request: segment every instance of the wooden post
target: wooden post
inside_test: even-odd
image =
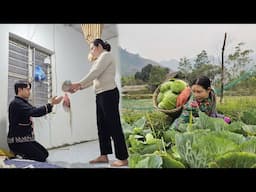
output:
[[[225,33],[223,46],[222,49],[222,56],[221,71],[221,92],[220,99],[220,103],[223,103],[223,99],[224,85],[224,53],[225,45],[226,41],[227,33]]]

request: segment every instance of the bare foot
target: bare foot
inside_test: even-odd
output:
[[[93,160],[89,161],[90,164],[99,163],[108,163],[109,161],[107,156],[106,155],[102,155]]]
[[[128,160],[118,160],[114,161],[111,165],[111,166],[116,167],[124,166],[128,166]]]

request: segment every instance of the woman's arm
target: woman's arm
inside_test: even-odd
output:
[[[89,82],[88,83],[83,85],[84,86],[80,86],[80,90],[85,89],[93,85],[93,81]]]
[[[86,87],[86,85],[87,85],[103,73],[108,66],[112,63],[113,59],[111,54],[107,52],[103,52],[100,56],[95,62],[92,66],[92,67],[89,73],[83,78],[78,82],[81,86],[79,87]]]

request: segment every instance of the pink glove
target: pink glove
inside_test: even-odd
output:
[[[196,108],[199,107],[198,103],[196,101],[192,101],[190,104],[190,105],[192,108]]]
[[[224,121],[228,124],[232,123],[231,122],[231,119],[228,117],[224,117]]]

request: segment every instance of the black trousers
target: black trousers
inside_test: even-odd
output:
[[[115,89],[96,94],[96,100],[97,122],[98,134],[99,140],[101,156],[102,155],[112,154],[111,138],[112,138],[114,146],[115,154],[116,158],[121,159],[119,160],[124,160],[128,158],[128,154],[127,147],[125,142],[125,138],[123,132],[121,124],[119,110],[119,92],[118,88],[115,88]]]
[[[49,156],[47,149],[45,149],[42,145],[35,141],[31,141],[33,142],[16,143],[8,144],[10,149],[14,154],[22,156],[24,159],[37,160],[35,161],[45,162],[47,157]]]

